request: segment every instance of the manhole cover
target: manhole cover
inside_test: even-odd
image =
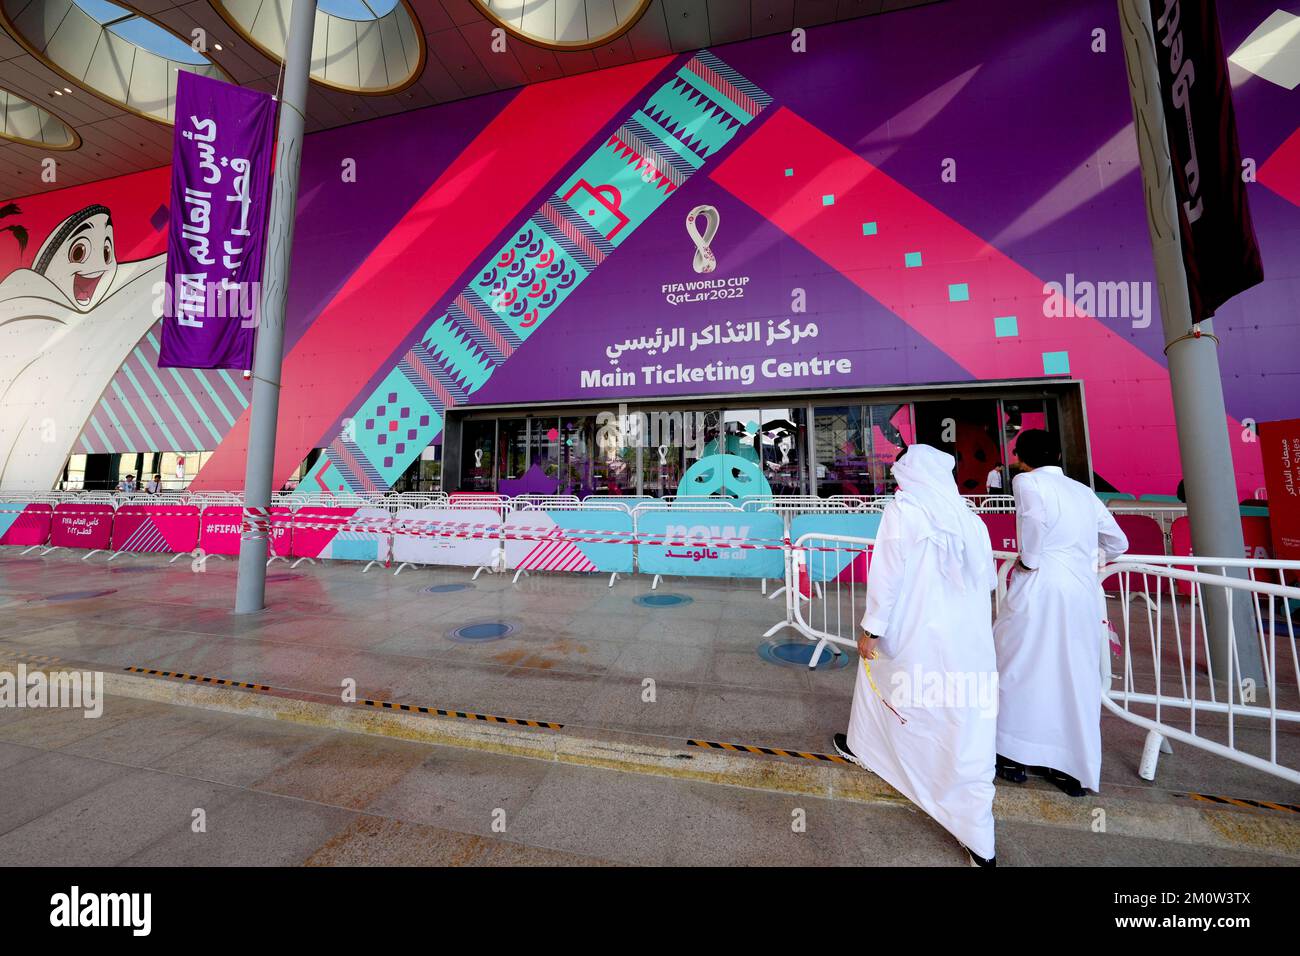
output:
[[[693,598],[685,595],[665,593],[655,593],[640,596],[634,599],[637,604],[647,607],[669,607],[682,606],[693,602]]]
[[[785,666],[795,666],[807,668],[817,644],[809,642],[767,642],[759,646],[758,652],[760,657],[767,662]],[[823,649],[816,668],[818,670],[838,669],[847,666],[850,655],[845,652],[836,657],[829,647]]]
[[[449,632],[448,637],[453,640],[464,642],[483,642],[500,640],[514,633],[515,629],[512,625],[502,622],[479,622],[461,626]]]
[[[118,567],[111,570],[112,574],[128,574],[151,573],[159,569],[148,567]]]
[[[42,600],[49,602],[59,602],[80,600],[98,597],[116,593],[116,589],[101,589],[99,590],[91,590],[64,592],[45,596]]]
[[[438,594],[455,592],[474,589],[475,585],[467,583],[450,583],[430,586],[423,589],[425,593]]]

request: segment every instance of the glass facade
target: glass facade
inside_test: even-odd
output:
[[[889,495],[896,489],[890,469],[901,450],[919,441],[950,451],[958,461],[957,480],[964,494],[1000,493],[1008,489],[1015,436],[1029,427],[1058,431],[1056,399],[991,397],[986,394],[908,401],[854,401],[799,403],[791,398],[749,407],[648,404],[589,414],[575,413],[466,418],[462,426],[461,489],[504,493],[599,494],[663,497],[780,495],[855,496]]]

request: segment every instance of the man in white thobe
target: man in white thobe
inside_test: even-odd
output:
[[[954,457],[929,446],[913,444],[892,467],[899,492],[884,509],[871,557],[858,671],[848,733],[835,735],[834,745],[843,756],[878,774],[953,834],[967,850],[975,865],[994,866],[994,770],[997,694],[996,662],[992,639],[991,592],[997,584],[988,530],[962,499],[953,477]]]
[[[1030,766],[1073,797],[1099,788],[1101,757],[1100,717],[1103,668],[1107,659],[1105,598],[1098,579],[1099,560],[1108,561],[1127,550],[1128,542],[1110,512],[1089,487],[1065,476],[1058,465],[1059,443],[1050,433],[1036,430],[1021,433],[1015,450],[1023,471],[1014,478],[1019,556],[994,629],[1001,692],[997,733],[998,773],[1005,779],[1022,783]]]

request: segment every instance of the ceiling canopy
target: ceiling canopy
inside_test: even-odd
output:
[[[354,93],[383,94],[403,89],[418,77],[425,57],[422,33],[411,9],[401,0],[318,0],[312,51],[311,78],[328,87]],[[264,53],[279,61],[284,57],[292,0],[211,0],[231,26]]]
[[[0,9],[10,33],[35,56],[60,75],[103,98],[143,116],[170,123],[173,118],[177,74],[181,69],[223,79],[223,71],[178,35],[129,8],[103,0],[0,0]]]

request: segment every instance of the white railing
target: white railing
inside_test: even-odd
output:
[[[1148,732],[1139,771],[1143,779],[1153,780],[1159,753],[1174,740],[1295,783],[1300,783],[1300,659],[1293,608],[1300,608],[1300,588],[1284,583],[1300,577],[1300,561],[1132,555],[1114,561],[1099,572],[1101,584],[1110,586],[1108,609],[1113,639],[1098,631],[1099,666],[1112,677],[1105,683],[1101,704],[1105,711]],[[864,613],[867,582],[854,558],[871,553],[873,539],[811,532],[797,539],[787,558],[786,618],[768,633],[788,626],[816,644],[809,666],[815,668],[825,650],[856,649],[859,622]],[[1254,642],[1239,639],[1234,604],[1249,601],[1253,631],[1258,638],[1263,682],[1244,681],[1240,648],[1254,648]],[[1216,674],[1206,597],[1225,606],[1231,654],[1223,673]],[[999,608],[1015,553],[993,552],[1001,564],[994,608]],[[1228,569],[1245,573],[1243,577],[1229,576]]]
[[[1160,752],[1169,752],[1168,740],[1179,741],[1300,785],[1300,729],[1300,654],[1292,608],[1300,606],[1300,587],[1286,585],[1286,578],[1300,576],[1300,561],[1131,555],[1114,561],[1099,572],[1102,582],[1119,586],[1111,605],[1111,626],[1119,645],[1119,674],[1113,674],[1103,705],[1110,713],[1149,732],[1138,772],[1145,779],[1153,779]],[[1207,602],[1217,602],[1223,607],[1230,653],[1216,665]],[[1254,641],[1239,633],[1241,601],[1247,602]],[[1242,648],[1253,649],[1257,641],[1259,660],[1242,662]],[[1262,684],[1248,674],[1263,673]]]

